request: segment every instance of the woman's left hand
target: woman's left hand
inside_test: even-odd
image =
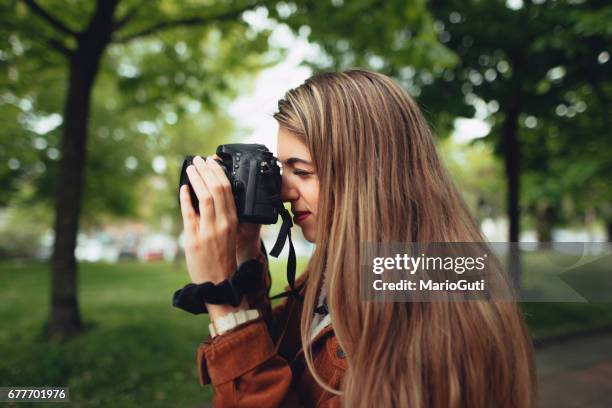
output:
[[[216,284],[228,278],[237,269],[236,258],[236,239],[238,220],[231,186],[227,177],[220,165],[210,157],[205,162],[199,155],[193,159],[193,164],[186,169],[190,182],[194,189],[199,201],[199,216],[193,209],[187,185],[181,186],[180,195],[181,210],[185,232],[185,254],[188,271],[193,283],[197,284],[210,281]]]

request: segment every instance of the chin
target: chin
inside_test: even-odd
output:
[[[315,233],[311,228],[307,228],[302,230],[302,233],[304,237],[308,242],[313,243],[315,242]]]

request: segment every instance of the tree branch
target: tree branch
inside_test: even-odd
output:
[[[213,22],[226,21],[234,19],[241,15],[244,12],[255,8],[266,3],[264,2],[256,2],[252,4],[235,10],[229,10],[223,13],[217,15],[192,17],[170,21],[164,21],[153,25],[140,31],[117,38],[112,41],[114,43],[126,43],[137,38],[151,35],[164,30],[185,26],[205,25]]]
[[[73,52],[73,51],[64,45],[64,44],[57,40],[52,38],[50,38],[45,40],[48,45],[52,48],[66,56],[70,56]]]
[[[74,54],[74,50],[68,47],[67,47],[62,43],[53,39],[50,39],[49,42],[50,46],[54,48],[57,51],[63,54],[67,57],[69,57],[73,55]]]
[[[3,28],[9,28],[14,31],[18,32],[26,38],[39,44],[48,46],[66,56],[70,56],[74,51],[71,49],[60,40],[52,37],[47,36],[31,26],[25,27],[25,28],[14,23],[7,21],[3,23],[7,25]]]
[[[128,10],[124,16],[113,22],[113,26],[112,30],[117,31],[127,24],[130,21],[138,14],[138,11],[140,7],[135,7],[130,10]]]
[[[63,33],[68,34],[74,37],[78,37],[78,33],[72,30],[59,20],[54,17],[41,7],[33,0],[22,0],[34,13],[41,17],[45,20],[52,26]]]

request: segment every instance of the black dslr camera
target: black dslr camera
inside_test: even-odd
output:
[[[280,214],[283,222],[276,241],[270,253],[274,258],[279,256],[287,239],[289,243],[289,251],[287,263],[287,280],[291,289],[268,299],[275,299],[290,296],[301,299],[300,289],[304,286],[295,287],[296,257],[290,230],[293,225],[289,213],[284,207],[280,197],[281,185],[281,172],[275,157],[263,144],[227,144],[218,146],[216,153],[222,160],[216,160],[224,170],[231,184],[239,221],[260,224],[275,224]],[[233,275],[224,281],[215,285],[211,281],[200,284],[188,284],[173,295],[173,305],[194,314],[207,313],[205,303],[238,305],[243,295],[259,291],[260,275],[263,270],[261,263],[253,259],[243,263]],[[191,185],[186,170],[195,156],[187,156],[184,160],[180,176],[180,186],[188,184],[194,210],[199,214],[199,201]],[[261,241],[261,250],[267,255],[263,241]],[[265,289],[269,293],[270,287]]]
[[[260,224],[273,224],[277,222],[282,203],[280,198],[281,182],[281,175],[277,160],[265,146],[260,144],[226,144],[218,146],[216,153],[222,160],[216,160],[224,170],[231,184],[239,221]],[[187,156],[184,160],[180,176],[180,186],[188,184],[192,203],[195,211],[199,214],[199,202],[186,172],[187,167],[192,164],[193,156]]]

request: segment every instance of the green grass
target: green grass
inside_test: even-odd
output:
[[[49,308],[49,269],[46,264],[3,262],[0,266],[0,317],[2,324],[0,331],[0,386],[69,386],[71,405],[87,407],[104,406],[138,407],[201,406],[211,400],[211,388],[199,386],[196,364],[196,346],[208,336],[208,315],[193,315],[172,306],[172,296],[175,290],[190,282],[183,262],[178,266],[167,263],[143,264],[137,262],[80,264],[78,283],[81,317],[87,329],[82,335],[63,343],[45,340],[43,334]],[[271,260],[272,270],[284,276],[285,264]],[[272,293],[280,293],[287,278],[275,279]],[[303,260],[299,260],[298,267],[303,268]],[[29,406],[24,403],[17,403],[19,407]],[[42,406],[38,403],[30,406]]]
[[[210,389],[201,387],[197,381],[195,350],[199,342],[205,338],[208,320],[203,316],[191,316],[171,306],[172,292],[186,283],[186,272],[165,264],[140,265],[134,262],[116,265],[94,264],[81,264],[79,278],[79,298],[82,318],[87,328],[83,335],[64,343],[44,341],[42,334],[49,306],[49,274],[47,265],[3,265],[0,272],[4,284],[0,290],[0,317],[4,323],[0,336],[1,345],[0,374],[4,386],[70,386],[71,405],[88,406],[199,406],[210,399]]]
[[[531,292],[533,298],[541,299],[539,303],[528,302],[521,304],[532,335],[537,338],[553,337],[612,325],[612,257],[592,256],[577,257],[544,251],[523,254],[523,290]],[[572,300],[571,302],[550,302],[550,300]],[[589,300],[587,303],[583,302],[583,297]],[[523,299],[530,299],[529,295]]]
[[[596,328],[612,326],[612,303],[597,302],[591,303],[570,303],[556,302],[554,303],[523,303],[522,307],[530,332],[534,338],[540,339],[576,333]]]
[[[78,281],[81,316],[87,329],[82,335],[63,343],[46,341],[43,335],[49,307],[49,269],[47,264],[0,262],[0,328],[0,386],[70,386],[71,405],[86,407],[105,406],[136,407],[201,406],[210,401],[211,388],[199,386],[196,364],[196,348],[207,336],[207,315],[192,315],[171,306],[172,293],[188,282],[188,275],[183,263],[178,266],[166,263],[142,264],[138,262],[81,264]],[[612,303],[526,303],[524,309],[531,332],[537,337],[556,335],[612,324]],[[274,279],[273,294],[280,292],[285,284],[285,263],[271,260]],[[303,270],[305,260],[300,258],[297,271]],[[26,407],[25,402],[13,406]],[[527,265],[534,260],[526,258]],[[38,403],[29,406],[42,406]]]

